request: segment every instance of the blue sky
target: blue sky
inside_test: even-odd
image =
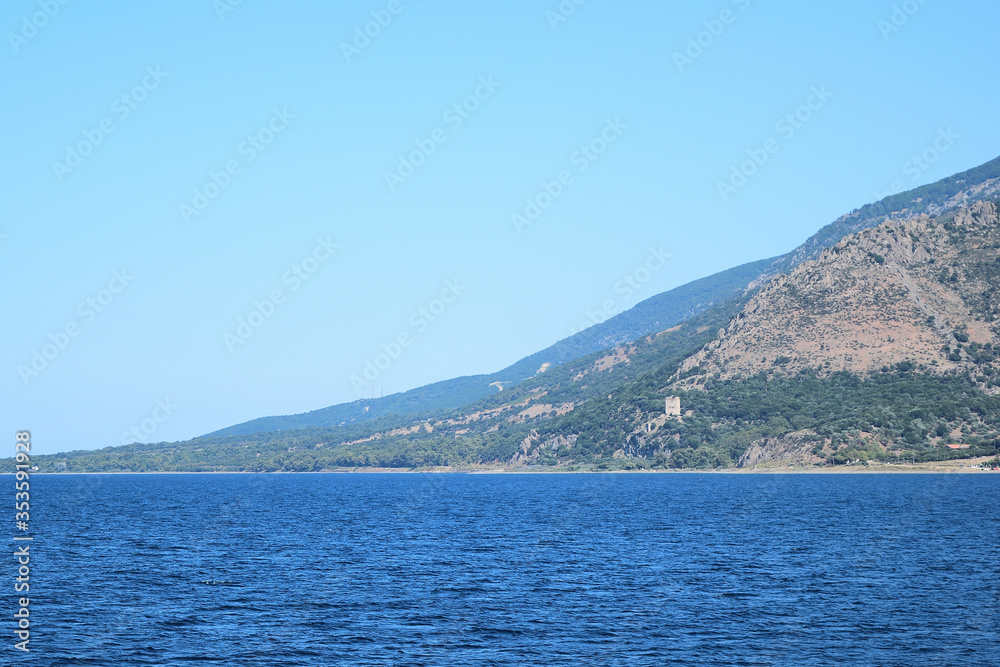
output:
[[[29,429],[40,454],[140,441],[181,440],[259,416],[302,412],[369,395],[373,387],[352,382],[384,348],[395,355],[372,384],[387,394],[459,375],[495,371],[568,335],[611,298],[617,309],[716,271],[790,250],[826,223],[894,188],[917,186],[988,161],[999,154],[996,2],[723,0],[708,2],[409,2],[74,2],[11,0],[0,7],[4,185],[0,245],[4,285],[2,431]],[[643,278],[628,296],[614,288],[626,276]],[[744,180],[731,172],[756,155]],[[671,257],[643,271],[655,252]]]

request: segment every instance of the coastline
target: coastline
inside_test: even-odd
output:
[[[282,475],[321,474],[475,474],[479,475],[536,474],[695,474],[733,475],[818,474],[840,475],[847,474],[984,474],[1000,472],[979,467],[966,460],[956,460],[954,465],[944,465],[951,462],[938,462],[922,464],[880,464],[807,467],[803,466],[707,469],[603,470],[592,468],[560,468],[524,466],[506,468],[494,467],[464,467],[442,466],[412,469],[388,468],[345,468],[316,471],[140,471],[77,472],[33,472],[31,476],[94,475],[240,475],[259,474]]]

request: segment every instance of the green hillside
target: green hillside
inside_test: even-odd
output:
[[[498,389],[492,384],[499,382],[505,387],[532,378],[544,363],[557,365],[670,328],[745,290],[748,284],[760,276],[776,260],[770,259],[747,264],[700,279],[647,299],[627,311],[577,333],[496,373],[451,379],[382,398],[360,400],[295,415],[260,418],[211,433],[207,436],[247,435],[251,433],[343,425],[374,420],[390,415],[402,416],[457,408],[496,393]]]
[[[700,279],[647,299],[629,310],[575,334],[496,373],[451,379],[374,400],[360,400],[295,415],[260,418],[213,432],[211,437],[340,425],[378,419],[388,415],[410,415],[460,407],[496,392],[493,382],[506,386],[531,378],[544,363],[557,365],[667,329],[742,291],[756,279],[787,271],[804,261],[814,258],[822,249],[833,246],[848,234],[877,225],[887,219],[927,212],[942,212],[956,205],[955,198],[974,202],[1000,190],[1000,184],[990,182],[1000,178],[1000,161],[1000,157],[983,165],[927,185],[867,205],[826,226],[793,251],[783,256],[749,263]]]
[[[825,248],[831,247],[849,234],[875,226],[889,219],[898,219],[925,213],[935,215],[943,213],[961,203],[968,203],[992,197],[1000,192],[1000,172],[1000,157],[980,166],[920,187],[893,195],[862,207],[825,226],[792,252],[778,259],[774,266],[775,272],[785,272],[802,262],[814,258]]]
[[[328,467],[364,465],[391,467],[446,464],[491,460],[529,432],[535,423],[549,419],[544,415],[514,424],[509,419],[521,403],[536,405],[540,403],[582,405],[663,366],[663,359],[681,360],[704,345],[745,303],[746,296],[728,300],[701,313],[673,331],[640,339],[621,352],[621,362],[604,368],[608,352],[599,351],[553,368],[537,377],[459,408],[402,415],[388,415],[335,427],[312,427],[286,431],[205,436],[181,443],[138,444],[31,458],[44,471],[128,471],[179,470],[202,471],[225,470],[271,471],[278,470],[318,470]],[[469,425],[447,424],[478,413],[496,412]],[[399,429],[409,429],[415,432],[391,434]],[[431,432],[421,425],[431,423]],[[376,440],[358,442],[376,436]]]
[[[852,229],[918,212],[948,212],[928,221],[896,222],[857,233],[824,258],[750,291],[745,288],[763,274],[791,261],[790,256],[744,265],[666,292],[494,374],[453,379],[374,401],[361,401],[294,416],[263,418],[185,442],[140,444],[32,458],[43,472],[130,471],[310,471],[348,467],[407,468],[450,465],[544,465],[626,468],[725,467],[784,457],[818,465],[905,457],[930,460],[993,454],[1000,442],[1000,330],[996,325],[1000,224],[995,203],[982,200],[995,189],[1000,159],[979,168],[859,210],[824,229],[792,254],[803,260],[814,247],[839,241]],[[922,330],[922,363],[904,361],[855,373],[831,370],[829,360],[842,353],[820,346],[803,368],[801,358],[774,351],[765,364],[736,377],[698,366],[728,328],[757,317],[752,328],[733,329],[755,349],[801,335],[827,344],[841,335],[819,321],[837,311],[849,322],[860,317],[854,290],[882,299],[857,324],[870,340],[894,342],[898,329],[872,330],[881,311],[921,307],[908,326]],[[821,313],[809,290],[850,270],[860,276],[845,290],[826,290]],[[776,332],[761,313],[801,313],[794,327]],[[664,415],[664,398],[679,395],[685,415],[678,420]],[[893,276],[902,276],[901,292],[877,292]],[[981,201],[971,208],[954,209],[956,200]],[[946,308],[941,319],[926,314],[931,307]],[[537,374],[544,362],[554,365]]]

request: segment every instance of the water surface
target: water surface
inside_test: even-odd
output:
[[[973,475],[748,475],[684,474],[526,475],[401,474],[36,476],[32,480],[32,653],[13,662],[36,665],[797,665],[996,665],[1000,649],[1000,474]]]

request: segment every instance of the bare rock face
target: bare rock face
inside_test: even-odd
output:
[[[737,467],[744,468],[765,467],[769,465],[792,466],[810,466],[821,459],[811,453],[815,443],[811,437],[816,434],[811,431],[798,431],[780,436],[764,438],[755,441],[750,445],[737,463]]]
[[[977,181],[975,176],[966,173],[964,178],[957,182],[965,186],[949,197],[935,197],[931,195],[929,199],[917,198],[895,210],[874,213],[865,207],[842,216],[808,240],[801,246],[775,264],[776,270],[766,275],[765,279],[772,277],[775,273],[797,265],[805,261],[816,259],[826,247],[826,241],[831,235],[840,236],[874,227],[887,221],[897,221],[910,219],[922,214],[938,217],[951,212],[960,207],[970,205],[974,202],[996,198],[1000,193],[1000,178],[989,178]]]
[[[985,200],[1000,194],[1000,178],[993,178],[971,185],[948,200],[938,204],[931,204],[928,208],[928,213],[935,216],[943,214],[955,208],[968,205],[973,201],[980,199]]]
[[[907,361],[938,372],[970,366],[969,344],[995,346],[1000,340],[1000,225],[995,202],[979,202],[940,217],[921,216],[901,221],[892,221],[851,235],[785,275],[779,275],[762,288],[711,344],[684,362],[676,378],[685,386],[697,386],[704,377],[716,374],[724,378],[746,377],[763,371],[790,374],[809,368],[822,372],[847,371],[864,374]]]

